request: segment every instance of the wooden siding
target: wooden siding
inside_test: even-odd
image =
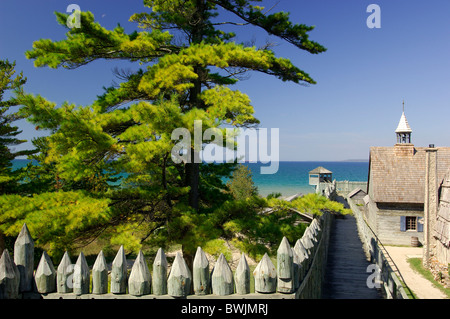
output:
[[[377,216],[377,235],[383,244],[390,245],[411,245],[411,237],[418,237],[420,243],[424,242],[423,241],[423,232],[409,230],[405,231],[401,231],[400,223],[401,219],[401,216],[423,217],[423,210],[399,210],[397,209],[393,210],[379,209]]]

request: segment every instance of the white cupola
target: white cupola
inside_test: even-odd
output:
[[[405,115],[404,110],[403,110],[399,123],[395,132],[397,136],[397,144],[410,144],[411,142],[411,135],[412,131],[411,127],[410,127]]]

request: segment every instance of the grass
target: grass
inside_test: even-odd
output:
[[[406,283],[399,279],[400,282],[405,292],[408,297],[408,299],[419,299],[414,293],[406,284]]]
[[[434,280],[432,273],[427,269],[423,267],[422,260],[421,258],[409,258],[408,261],[412,269],[416,271],[420,274],[425,278],[430,281],[433,285],[434,286],[443,292],[447,297],[448,298],[450,298],[450,288],[444,288],[444,286],[440,283]]]

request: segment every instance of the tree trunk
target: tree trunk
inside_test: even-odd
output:
[[[183,258],[185,261],[188,267],[191,274],[192,277],[193,275],[193,264],[195,255],[195,251],[192,251],[184,245],[182,245],[182,252]],[[193,282],[191,281],[190,293],[192,294],[194,293],[193,286]]]
[[[0,231],[0,256],[1,256],[5,248],[5,237],[2,231]]]
[[[199,205],[199,178],[200,172],[199,149],[191,148],[191,162],[186,164],[185,168],[186,176],[186,185],[190,186],[189,197],[189,206],[198,211]],[[196,0],[196,11],[194,17],[196,22],[192,29],[192,42],[197,44],[203,41],[205,34],[205,26],[204,24],[206,8],[206,0]],[[205,106],[199,96],[202,91],[202,82],[206,79],[205,75],[207,71],[201,66],[199,65],[194,67],[194,72],[199,76],[194,81],[194,85],[190,90],[190,98],[189,100],[190,108],[197,108],[201,109]]]
[[[186,186],[190,186],[189,197],[189,206],[198,211],[199,205],[199,164],[197,160],[199,156],[197,152],[193,149],[191,149],[191,162],[186,164],[185,168],[186,172],[185,179],[186,177]]]

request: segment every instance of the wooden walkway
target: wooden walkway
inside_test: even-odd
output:
[[[366,283],[367,279],[373,272],[366,272],[367,268],[370,264],[367,260],[364,253],[361,241],[359,237],[355,217],[346,215],[344,218],[335,219],[331,230],[327,264],[323,289],[322,294],[322,299],[382,299],[381,293],[376,289],[372,289],[368,288]]]

